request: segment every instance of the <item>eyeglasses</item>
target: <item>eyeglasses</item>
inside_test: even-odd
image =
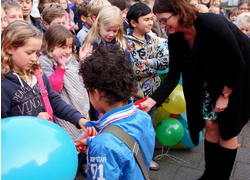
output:
[[[161,24],[165,25],[167,22],[174,14],[171,15],[167,18],[160,20],[156,19],[158,20],[155,20]]]
[[[246,11],[250,10],[250,8],[238,8],[238,10],[242,11]]]

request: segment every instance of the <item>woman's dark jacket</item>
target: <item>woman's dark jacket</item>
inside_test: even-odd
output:
[[[233,90],[229,97],[228,107],[222,112],[218,114],[217,120],[219,128],[220,135],[222,139],[227,140],[238,135],[245,124],[247,123],[250,116],[250,39],[244,34],[232,23],[222,16],[211,13],[200,13],[194,24],[196,31],[196,35],[192,50],[189,47],[184,37],[182,32],[178,32],[169,36],[169,46],[170,60],[169,73],[159,88],[152,94],[151,98],[157,102],[157,105],[161,105],[179,82],[180,75],[182,72],[184,96],[185,94],[187,116],[191,139],[196,146],[199,141],[199,132],[204,128],[205,124],[202,113],[202,102],[204,97],[203,90],[205,80],[208,86],[208,91],[211,96],[212,102],[215,105],[217,99],[220,95],[225,85]]]

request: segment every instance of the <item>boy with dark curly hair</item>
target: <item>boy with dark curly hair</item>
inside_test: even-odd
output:
[[[85,125],[91,128],[93,125],[98,133],[94,138],[88,137],[84,144],[88,146],[87,159],[88,163],[87,166],[88,170],[87,175],[88,179],[116,179],[131,180],[144,179],[143,174],[131,150],[127,147],[125,143],[115,136],[109,133],[101,133],[105,127],[111,124],[120,127],[130,135],[139,145],[142,156],[145,166],[148,172],[153,155],[155,139],[155,135],[150,116],[146,113],[136,108],[136,107],[130,99],[136,92],[135,77],[132,67],[128,60],[126,60],[124,51],[112,46],[105,47],[100,45],[94,53],[85,60],[80,69],[80,73],[83,77],[84,83],[89,93],[90,100],[95,109],[104,114],[98,121],[88,121]]]

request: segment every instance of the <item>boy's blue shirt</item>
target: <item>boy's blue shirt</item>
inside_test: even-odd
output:
[[[106,179],[140,180],[144,178],[140,168],[138,165],[132,152],[122,141],[113,135],[109,133],[100,133],[95,137],[90,140],[88,138],[88,151],[87,155],[88,165],[88,179],[97,179],[102,177]],[[155,141],[155,133],[150,116],[146,113],[138,109],[134,106],[133,101],[129,101],[128,105],[114,109],[108,112],[101,117],[99,121],[90,121],[85,125],[89,126],[94,126],[99,133],[104,128],[110,124],[118,126],[124,130],[139,144],[141,153],[147,169],[148,170],[153,156]]]

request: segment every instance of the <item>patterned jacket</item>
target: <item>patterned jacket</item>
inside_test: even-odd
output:
[[[131,35],[126,36],[128,44],[128,51],[130,52],[132,60],[131,60],[133,68],[134,71],[137,77],[136,80],[137,82],[138,92],[135,98],[135,100],[150,96],[159,86],[160,84],[160,78],[158,74],[157,75],[157,70],[165,70],[169,65],[168,50],[166,44],[166,42],[162,42],[159,37],[152,37],[147,34],[145,36],[146,40],[141,40]],[[148,65],[142,64],[142,60],[146,60],[148,61]]]

